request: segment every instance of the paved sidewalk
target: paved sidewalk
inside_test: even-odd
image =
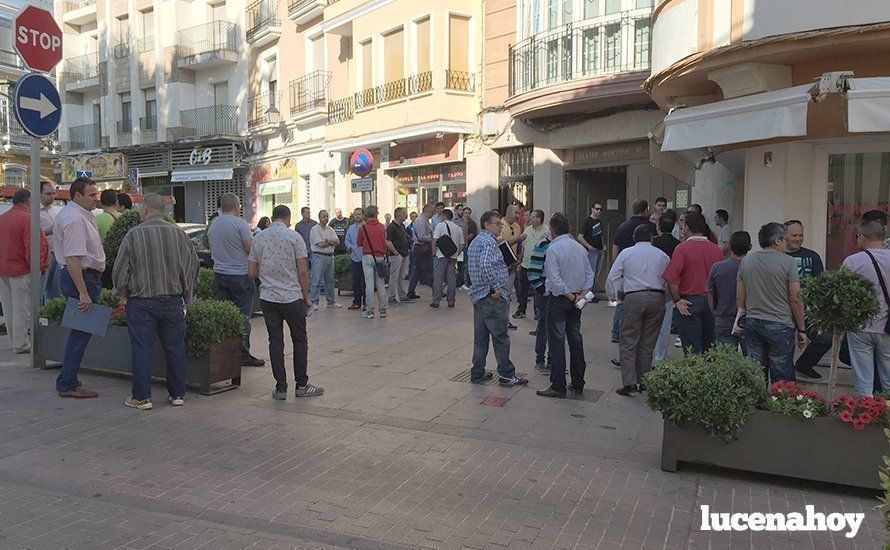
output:
[[[617,397],[618,371],[608,363],[617,351],[608,341],[612,311],[602,303],[588,306],[583,319],[588,369],[586,400],[546,400],[533,395],[547,380],[533,373],[533,320],[521,320],[512,336],[514,361],[520,372],[530,373],[531,387],[508,389],[451,381],[469,369],[473,312],[464,293],[455,309],[430,309],[424,301],[392,308],[387,319],[363,320],[354,311],[321,309],[310,321],[310,379],[327,390],[323,397],[277,402],[269,396],[274,384],[269,368],[245,370],[241,389],[212,397],[189,394],[186,408],[167,407],[163,387],[154,386],[156,409],[147,413],[124,408],[129,380],[91,375],[82,378],[101,394],[99,400],[60,400],[51,390],[56,371],[30,371],[24,357],[0,351],[0,548],[494,548],[878,548],[883,540],[881,518],[871,494],[825,486],[686,468],[675,474],[660,471],[661,419],[638,398]],[[867,520],[855,540],[845,539],[842,533],[716,533],[698,531],[700,504],[711,504],[712,511],[761,512],[802,511],[807,503],[824,512],[864,512]],[[255,318],[253,354],[266,358],[263,319]],[[501,407],[480,404],[490,396],[508,399]]]

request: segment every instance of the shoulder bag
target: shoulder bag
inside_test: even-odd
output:
[[[445,225],[448,234],[440,236],[436,241],[437,249],[447,258],[451,258],[457,251],[457,246],[451,236],[450,227],[447,221],[442,221]]]
[[[890,294],[887,287],[880,267],[877,261],[871,252],[867,250],[863,251],[868,255],[872,262],[877,274],[878,280],[884,296],[885,303],[890,307]],[[884,329],[885,334],[890,334],[890,314],[888,314]]]
[[[379,262],[376,256],[374,253],[369,234],[367,230],[367,225],[362,226],[368,241],[368,246],[372,254],[371,254],[374,259],[377,277],[384,279],[388,271],[386,264],[382,262]]]

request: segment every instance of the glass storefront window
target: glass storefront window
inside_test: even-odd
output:
[[[396,186],[396,206],[406,207],[409,211],[419,211],[424,204],[434,203],[442,201],[447,208],[466,201],[466,185],[465,166],[462,162],[454,164],[398,171],[395,176]]]
[[[883,153],[854,153],[829,155],[828,208],[828,230],[826,252],[826,268],[839,266],[847,256],[857,251],[856,230],[863,213],[872,210],[880,210],[886,213],[890,212],[890,152]]]

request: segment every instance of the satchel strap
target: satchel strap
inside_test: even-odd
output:
[[[868,250],[864,250],[871,260],[876,271],[879,283],[881,287],[885,301],[888,307],[890,307],[890,294],[886,285],[882,272],[878,263],[876,259],[872,253]]]
[[[372,258],[374,259],[375,265],[377,265],[378,261],[373,249],[372,243],[369,234],[367,230],[367,224],[366,224],[362,227],[364,230],[365,234],[368,241],[368,246],[371,251]]]

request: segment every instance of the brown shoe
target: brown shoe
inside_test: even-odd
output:
[[[94,398],[99,397],[97,393],[93,391],[78,387],[76,390],[70,391],[59,392],[59,396],[63,398]]]
[[[566,391],[560,392],[556,390],[551,386],[549,388],[541,390],[537,390],[536,394],[543,397],[558,398],[566,398]]]

